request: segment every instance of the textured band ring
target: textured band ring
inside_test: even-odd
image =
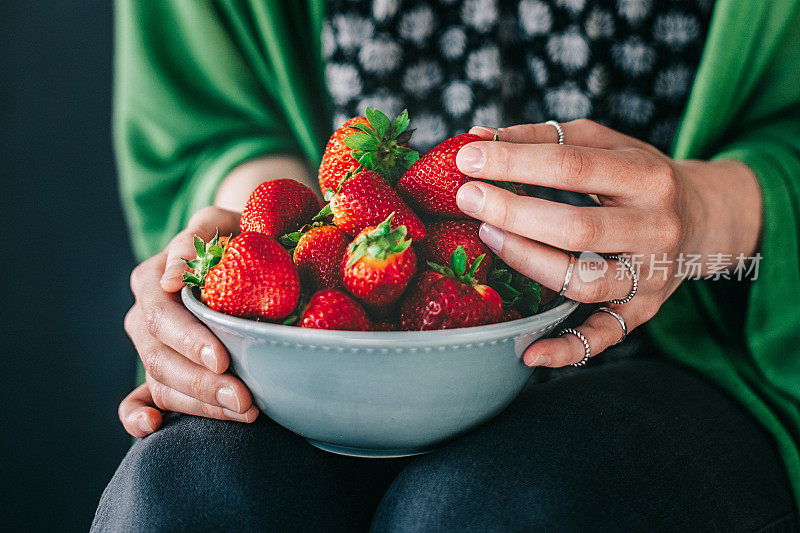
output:
[[[591,356],[591,351],[589,343],[585,336],[580,332],[573,328],[565,328],[559,332],[558,337],[561,337],[566,334],[572,334],[576,336],[583,343],[584,349],[584,357],[579,361],[575,363],[571,363],[571,366],[576,367],[584,366],[588,360]]]
[[[616,318],[620,325],[623,331],[623,336],[616,344],[623,342],[627,336],[628,330],[626,322],[620,314],[613,310],[607,307],[601,307],[597,309],[597,312],[604,312]]]
[[[617,254],[607,254],[603,257],[616,260],[625,266],[630,274],[632,281],[632,288],[628,295],[625,298],[616,300],[609,300],[610,303],[618,305],[630,302],[636,294],[638,289],[638,276],[631,262],[625,258]]]
[[[550,120],[544,123],[553,126],[556,130],[558,135],[558,139],[557,143],[560,145],[564,145],[564,138],[565,138],[563,129],[560,123],[554,120]]]
[[[569,254],[570,259],[560,291],[558,292],[558,296],[563,296],[568,289],[573,273],[576,260],[576,256],[572,254]]]

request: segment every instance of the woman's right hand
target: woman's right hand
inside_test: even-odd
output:
[[[182,286],[182,274],[187,268],[182,258],[193,259],[196,254],[193,244],[195,234],[208,242],[219,229],[220,236],[239,232],[240,213],[209,206],[197,212],[190,220],[187,228],[178,234],[162,252],[148,259],[135,268],[130,281],[136,302],[125,317],[125,330],[133,342],[146,370],[146,383],[138,387],[122,401],[119,407],[119,417],[127,432],[136,437],[142,437],[158,429],[163,424],[160,409],[225,420],[253,422],[259,414],[248,388],[237,378],[225,372],[231,362],[223,344],[183,306],[178,293]]]

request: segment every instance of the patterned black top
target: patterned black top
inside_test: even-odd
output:
[[[393,115],[407,106],[413,121],[415,147],[424,151],[446,138],[466,131],[473,125],[501,126],[522,123],[590,118],[667,150],[672,141],[699,63],[714,0],[331,0],[322,36],[327,84],[335,106],[334,127],[371,106]]]

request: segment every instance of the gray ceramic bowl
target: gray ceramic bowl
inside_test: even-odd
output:
[[[182,297],[185,306],[216,334],[230,352],[233,370],[251,390],[259,408],[278,423],[303,436],[320,449],[343,454],[373,457],[390,457],[422,453],[490,419],[511,403],[533,372],[521,362],[522,353],[535,340],[549,333],[577,307],[577,303],[568,301],[535,316],[510,322],[478,327],[426,332],[359,332],[316,330],[251,321],[215,312],[200,302],[189,288],[183,288]]]

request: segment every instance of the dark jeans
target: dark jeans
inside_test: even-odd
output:
[[[792,492],[772,440],[735,401],[691,372],[658,358],[635,357],[584,367],[548,381],[529,385],[511,407],[490,423],[427,455],[403,459],[367,461],[322,452],[262,415],[252,426],[173,415],[160,431],[135,443],[105,490],[92,528],[98,531],[366,531],[371,527],[376,531],[618,531],[623,530],[668,531],[755,531],[768,526],[790,529],[796,522]]]

